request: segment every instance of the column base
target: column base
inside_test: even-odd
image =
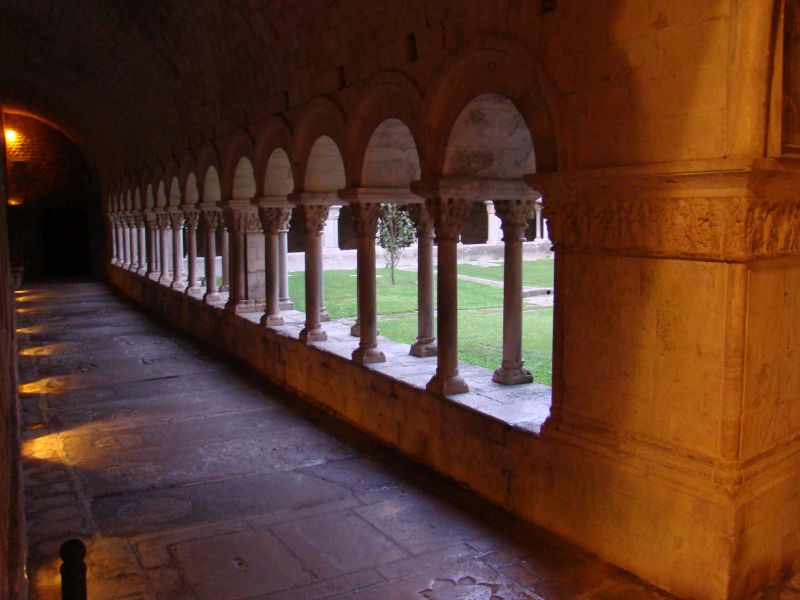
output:
[[[270,315],[264,314],[261,319],[260,322],[261,325],[267,327],[272,327],[283,326],[285,323],[284,318],[280,314]]]
[[[187,282],[182,280],[174,280],[171,285],[171,289],[184,293],[187,288]]]
[[[383,352],[374,347],[370,348],[360,347],[353,351],[352,356],[353,362],[364,365],[365,364],[371,364],[375,363],[386,362],[386,358]]]
[[[169,277],[161,276],[158,279],[158,283],[165,286],[170,287],[173,280]]]
[[[294,309],[294,305],[290,298],[283,298],[279,299],[279,306],[280,310],[292,310]]]
[[[321,307],[320,312],[320,322],[327,322],[331,321],[331,318],[325,307]]]
[[[138,264],[131,264],[130,266],[129,264],[128,270],[132,272],[137,272],[139,268]]]
[[[434,338],[427,338],[419,339],[411,346],[409,354],[416,357],[430,357],[437,356],[438,352],[438,347]]]
[[[203,302],[206,304],[216,303],[220,301],[222,296],[217,292],[206,292],[203,296]]]
[[[356,321],[351,327],[350,331],[350,335],[356,337],[360,337],[360,324],[358,320],[356,320]]]
[[[306,327],[300,332],[299,339],[302,343],[306,343],[320,341],[324,341],[328,339],[325,331],[320,327],[319,326],[310,329]]]
[[[141,267],[137,270],[137,274],[140,276],[146,277],[147,275],[147,270],[145,267]]]
[[[219,288],[219,292],[229,292],[229,284],[223,283]]]
[[[256,312],[255,303],[251,300],[245,300],[236,302],[231,299],[229,299],[225,306],[225,311],[235,314],[240,314],[245,313]]]
[[[185,293],[187,295],[195,296],[199,296],[203,294],[203,292],[204,288],[197,286],[190,286],[186,288]]]
[[[160,273],[157,271],[151,271],[147,276],[151,281],[158,282],[160,279]]]
[[[501,367],[495,370],[492,377],[492,381],[504,385],[515,385],[531,383],[533,382],[533,376],[528,370],[523,368],[521,366],[513,368]]]
[[[433,377],[426,385],[426,390],[440,396],[447,396],[457,394],[465,393],[469,392],[469,388],[466,382],[460,377],[457,372],[453,375],[444,375],[438,372]]]

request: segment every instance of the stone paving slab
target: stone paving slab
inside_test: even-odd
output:
[[[80,536],[87,542],[90,599],[354,599],[502,600],[575,598],[580,600],[665,599],[669,595],[539,529],[521,523],[450,482],[414,464],[323,413],[210,356],[140,315],[98,284],[34,287],[17,295],[29,312],[19,313],[22,386],[53,377],[52,385],[32,386],[20,396],[25,427],[23,451],[30,550],[29,569],[33,599],[58,599],[58,545],[69,536]],[[490,411],[519,411],[536,420],[548,390],[500,401],[489,385],[475,388],[469,399]],[[766,592],[765,599],[799,598],[794,580]],[[436,360],[408,361],[400,367],[433,368]],[[96,372],[81,367],[89,357],[96,357]],[[516,405],[535,395],[534,408]],[[147,364],[138,360],[149,355],[163,360]],[[52,343],[51,351],[25,352]],[[389,352],[405,356],[400,344]]]

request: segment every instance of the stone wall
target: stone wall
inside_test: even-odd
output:
[[[25,534],[19,453],[18,410],[16,384],[16,351],[13,296],[13,287],[10,271],[8,237],[5,149],[4,143],[0,141],[0,369],[0,468],[0,598],[23,599],[27,597],[26,584],[23,575],[25,548]],[[0,113],[0,130],[4,122]]]

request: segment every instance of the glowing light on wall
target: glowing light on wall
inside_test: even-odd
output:
[[[8,200],[8,204],[13,206],[17,206],[22,205],[22,200],[18,198],[9,198]]]
[[[16,131],[12,129],[5,129],[5,135],[6,141],[8,144],[12,144],[16,142],[18,138],[18,135]]]

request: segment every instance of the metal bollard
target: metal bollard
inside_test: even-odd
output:
[[[84,560],[86,553],[86,547],[82,541],[78,539],[70,539],[62,544],[59,552],[63,563],[60,568],[62,584],[62,600],[87,600],[86,567]]]

